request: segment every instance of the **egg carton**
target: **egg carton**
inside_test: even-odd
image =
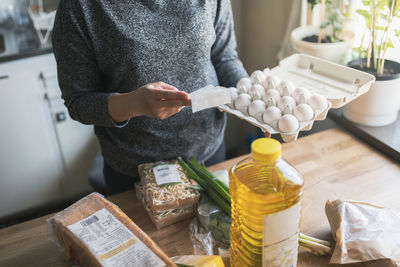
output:
[[[322,110],[315,114],[314,119],[304,122],[299,122],[299,127],[296,131],[283,133],[278,130],[277,124],[273,125],[267,124],[258,120],[255,118],[243,113],[242,112],[231,107],[227,105],[222,105],[217,108],[220,110],[232,114],[241,119],[246,121],[259,128],[264,132],[268,132],[272,134],[280,134],[284,142],[289,142],[297,140],[298,135],[300,131],[307,131],[312,129],[313,124],[315,120],[324,120],[326,117],[328,112],[332,105],[329,101],[326,109]]]
[[[312,129],[314,121],[319,120],[324,120],[326,117],[330,108],[339,108],[343,106],[368,91],[375,80],[373,75],[305,54],[295,54],[280,61],[278,66],[270,70],[266,68],[263,72],[270,76],[274,76],[283,81],[290,81],[296,88],[303,87],[308,89],[311,94],[320,95],[324,96],[327,100],[327,107],[321,110],[314,110],[314,115],[311,120],[300,122],[297,130],[289,132],[281,132],[275,122],[270,124],[265,123],[262,119],[251,117],[246,110],[241,110],[235,109],[233,103],[219,106],[218,109],[232,114],[254,125],[259,128],[264,132],[268,132],[272,134],[280,134],[284,142],[296,141],[300,131],[307,131]],[[254,71],[251,77],[254,83],[262,83],[262,81],[257,81],[257,75]]]

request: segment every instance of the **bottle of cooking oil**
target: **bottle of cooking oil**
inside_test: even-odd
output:
[[[288,163],[280,157],[282,148],[279,142],[270,138],[261,138],[254,141],[251,145],[251,156],[237,163],[230,171],[230,185],[232,224],[230,230],[230,249],[231,253],[230,260],[231,266],[251,266],[294,267],[297,263],[299,226],[300,220],[300,202],[302,194],[303,179],[300,173]]]

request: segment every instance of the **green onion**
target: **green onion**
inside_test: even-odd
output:
[[[230,200],[229,190],[228,186],[222,181],[220,180],[212,173],[205,167],[197,162],[193,157],[190,166],[194,166],[191,168],[194,169],[199,175],[201,177],[206,181],[225,198],[225,200],[229,202],[230,204],[231,198]]]
[[[183,167],[190,177],[194,179],[207,193],[216,203],[219,207],[221,207],[223,211],[230,215],[231,213],[230,207],[230,203],[227,202],[224,197],[222,197],[218,191],[209,185],[209,183],[202,178],[191,168],[192,164],[190,162],[186,163],[180,156],[178,160],[182,167]]]
[[[299,236],[299,245],[311,253],[320,256],[325,255],[329,255],[332,251],[330,242],[322,240],[300,233]]]
[[[217,178],[211,173],[203,166],[201,165],[193,159],[192,160],[192,161],[187,163],[192,170],[204,181],[216,191],[217,191],[219,195],[223,197],[226,201],[230,202],[231,201],[229,193],[229,188],[227,191],[227,187],[222,186],[220,183],[225,184]]]

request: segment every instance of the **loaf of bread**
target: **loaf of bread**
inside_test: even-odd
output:
[[[115,205],[107,200],[101,195],[97,193],[90,194],[54,216],[48,220],[49,226],[54,238],[64,251],[67,259],[77,265],[82,266],[119,266],[122,262],[124,266],[147,266],[150,264],[158,266],[176,266],[168,257],[154,242],[148,235],[144,232],[123,212]],[[93,240],[94,238],[87,233],[94,229],[94,235],[98,235],[100,240],[97,244]],[[118,240],[120,236],[122,239],[123,243],[117,244],[113,241],[110,244],[104,245],[104,241],[111,240]],[[105,264],[112,257],[113,262]],[[88,225],[94,221],[97,221],[91,225]],[[120,255],[123,253],[127,255]]]

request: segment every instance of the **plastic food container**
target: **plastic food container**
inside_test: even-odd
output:
[[[258,127],[264,132],[275,134],[279,133],[285,142],[296,141],[299,131],[306,131],[311,129],[315,120],[324,120],[330,108],[338,109],[368,91],[375,79],[373,75],[305,54],[295,54],[280,61],[278,66],[270,70],[270,74],[278,77],[283,81],[290,81],[297,87],[305,87],[313,94],[319,94],[325,96],[329,103],[326,108],[315,113],[313,119],[305,122],[299,122],[299,126],[297,130],[290,132],[281,132],[278,128],[276,124],[268,124],[241,112],[231,106],[226,105],[218,106],[219,110],[230,113]]]

